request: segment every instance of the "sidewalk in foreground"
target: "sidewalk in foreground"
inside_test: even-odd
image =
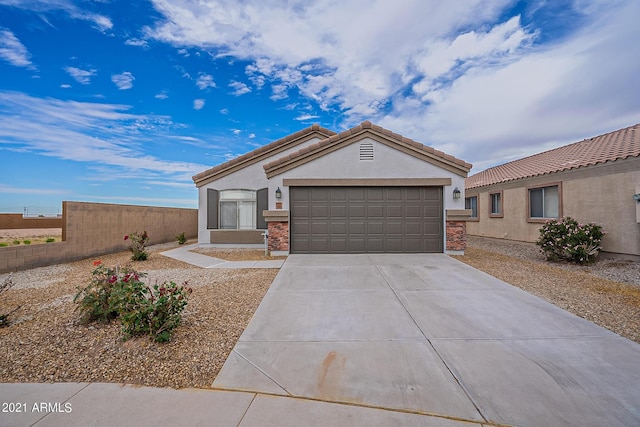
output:
[[[139,387],[127,385],[95,383],[13,384],[0,384],[0,397],[3,403],[3,410],[0,414],[0,425],[5,426],[107,426],[237,426],[243,427],[276,425],[281,426],[318,425],[380,426],[402,425],[409,426],[460,427],[479,427],[480,424],[424,415],[351,405],[344,405],[325,402],[236,391]]]

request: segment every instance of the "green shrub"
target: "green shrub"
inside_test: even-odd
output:
[[[166,342],[170,340],[172,332],[181,323],[181,314],[187,303],[188,294],[192,291],[186,285],[178,286],[173,282],[165,283],[161,285],[155,284],[152,288],[137,280],[129,280],[116,290],[113,300],[120,315],[120,320],[125,339],[135,335],[150,334],[156,342]]]
[[[80,288],[74,298],[74,302],[79,304],[77,308],[82,314],[81,320],[84,323],[95,321],[105,323],[117,317],[118,313],[113,306],[112,300],[114,291],[120,285],[123,279],[133,272],[134,277],[140,277],[138,273],[126,267],[121,269],[114,267],[105,267],[101,261],[94,261],[95,268],[92,273],[92,278],[90,284],[83,288]]]
[[[46,241],[46,243],[50,243],[55,242],[55,238],[47,238]]]
[[[134,232],[124,236],[124,240],[130,240],[130,245],[129,249],[133,254],[131,259],[134,261],[142,261],[148,259],[149,254],[146,250],[146,245],[149,241],[149,237],[146,231],[141,232],[143,233]]]
[[[183,232],[176,236],[177,242],[178,240],[179,245],[183,245],[187,240],[184,232]]]
[[[2,242],[1,244],[0,242],[0,247],[7,247],[8,245],[8,243],[6,243]]]
[[[15,245],[20,245],[21,242],[18,240],[13,240],[12,244],[13,243]]]
[[[31,241],[29,240],[25,240],[22,242],[26,245],[32,244],[31,243]]]
[[[570,217],[565,217],[561,219],[548,220],[540,229],[540,235],[536,243],[545,255],[547,259],[552,261],[565,260],[582,264],[593,262],[601,249],[601,242],[605,232],[601,226],[592,223],[586,224],[579,223],[574,219]]]
[[[127,267],[121,269],[104,267],[100,261],[96,261],[91,283],[86,287],[79,290],[73,300],[80,305],[76,308],[82,312],[82,322],[88,322],[93,321],[108,322],[116,318],[120,321],[125,340],[133,336],[148,334],[157,342],[166,342],[170,340],[173,330],[181,323],[181,314],[187,304],[187,300],[191,290],[186,283],[182,286],[178,286],[173,282],[165,283],[148,287],[140,278],[146,275]]]

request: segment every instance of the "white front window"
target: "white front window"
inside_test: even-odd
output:
[[[220,191],[220,229],[256,229],[256,191],[246,190],[226,190]]]

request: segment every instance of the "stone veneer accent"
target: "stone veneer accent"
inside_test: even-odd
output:
[[[464,251],[466,248],[466,221],[460,221],[446,220],[446,251]]]
[[[289,225],[288,221],[268,221],[268,247],[269,251],[289,251]]]

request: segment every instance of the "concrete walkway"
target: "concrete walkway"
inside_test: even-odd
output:
[[[285,259],[276,260],[242,261],[229,261],[193,252],[190,250],[197,248],[198,244],[182,246],[160,253],[162,255],[188,263],[203,268],[227,268],[232,269],[255,268],[281,268]]]
[[[524,426],[640,426],[640,346],[451,258],[439,255],[290,255],[212,386],[214,390],[188,389],[181,390],[92,383],[30,384],[0,384],[0,396],[4,405],[0,414],[0,425],[19,426],[133,425],[140,426],[174,425],[277,426],[319,425],[380,426],[396,425],[449,427],[505,424]]]
[[[212,386],[216,387],[421,413],[469,422],[532,426],[640,426],[640,345],[626,339],[447,256],[435,255],[290,255]]]

